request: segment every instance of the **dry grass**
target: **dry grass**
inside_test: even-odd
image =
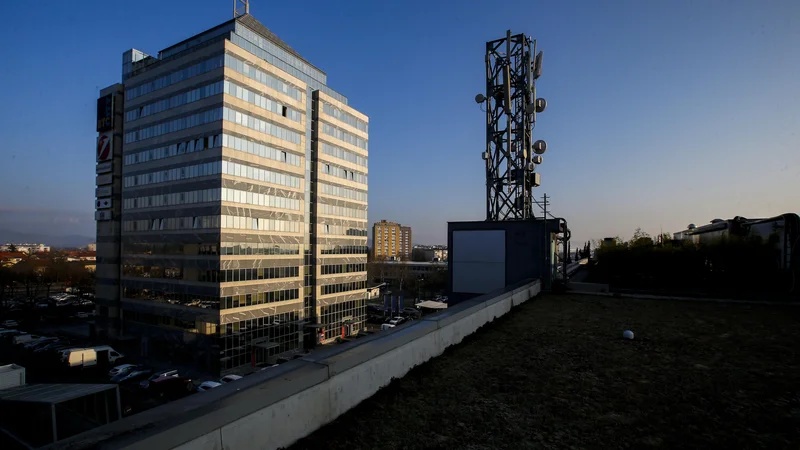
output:
[[[760,448],[800,448],[800,308],[757,305],[694,303],[567,295],[543,296],[490,325],[440,357],[417,368],[343,416],[294,445],[295,449],[414,448],[468,449],[475,448],[701,448],[705,449]],[[637,333],[634,341],[620,339],[625,328]]]

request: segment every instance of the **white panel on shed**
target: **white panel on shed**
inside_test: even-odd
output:
[[[452,241],[453,248],[451,252],[453,276],[452,292],[482,294],[505,288],[505,230],[461,230],[453,232]]]

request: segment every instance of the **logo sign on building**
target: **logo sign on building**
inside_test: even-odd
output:
[[[100,186],[112,184],[113,180],[112,174],[110,173],[105,173],[107,174],[98,175],[96,178],[96,185]]]
[[[96,199],[96,209],[108,209],[112,207],[112,199],[109,197],[105,198],[100,198]]]
[[[113,129],[114,125],[114,93],[98,98],[97,103],[97,132],[104,132]]]
[[[111,220],[112,218],[112,212],[109,210],[103,210],[99,211],[95,211],[95,220],[98,221],[104,221]]]
[[[95,196],[99,198],[100,197],[104,197],[111,196],[112,194],[112,186],[102,186],[96,188]]]
[[[106,161],[104,162],[98,163],[96,167],[96,174],[99,174],[111,172],[113,168],[112,163],[112,161]]]
[[[97,162],[110,161],[113,157],[113,131],[109,131],[100,134],[97,139],[96,158]]]

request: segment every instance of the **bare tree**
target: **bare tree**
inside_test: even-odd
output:
[[[8,303],[11,298],[13,294],[13,288],[14,276],[10,268],[6,267],[0,267],[0,304],[4,308],[8,306]]]
[[[411,274],[410,272],[409,265],[402,262],[396,263],[394,268],[395,272],[396,279],[398,280],[399,286],[399,290],[402,291],[404,283],[408,281]]]

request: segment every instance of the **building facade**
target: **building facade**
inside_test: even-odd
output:
[[[434,274],[448,271],[448,265],[446,261],[429,261],[425,262],[409,261],[387,261],[380,264],[380,277],[383,281],[388,283],[397,284],[401,282],[407,285],[411,285],[420,279],[425,279],[430,277]]]
[[[410,260],[412,255],[412,232],[411,227],[400,225],[399,223],[382,220],[373,224],[373,243],[372,247],[373,257],[376,260]]]
[[[412,261],[447,261],[448,257],[448,250],[446,246],[436,245],[414,245],[412,251]]]
[[[368,117],[349,106],[347,98],[327,87],[325,75],[247,13],[168,48],[153,57],[132,48],[123,55],[124,110],[122,132],[120,287],[117,317],[106,307],[107,321],[119,323],[118,335],[140,337],[144,356],[180,352],[213,374],[241,372],[363,328],[365,317],[367,238]]]

